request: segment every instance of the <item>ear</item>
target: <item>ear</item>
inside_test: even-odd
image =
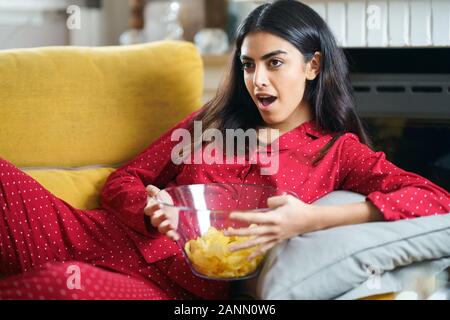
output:
[[[306,68],[306,79],[309,80],[314,80],[320,72],[321,71],[320,69],[322,56],[320,52],[315,52],[313,58],[307,63]]]

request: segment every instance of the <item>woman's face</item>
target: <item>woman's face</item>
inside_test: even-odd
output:
[[[290,130],[311,119],[311,109],[307,102],[303,99],[306,80],[314,79],[319,69],[314,67],[317,61],[316,55],[311,63],[305,64],[303,56],[298,49],[289,42],[275,35],[265,32],[249,33],[244,39],[241,48],[241,59],[245,84],[248,91],[259,111],[266,125],[271,128],[279,129],[282,133]]]

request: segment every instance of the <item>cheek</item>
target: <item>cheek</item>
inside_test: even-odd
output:
[[[302,75],[303,76],[299,76],[298,74],[294,74],[289,77],[286,77],[284,82],[280,89],[284,92],[283,96],[291,101],[298,102],[302,100],[304,94],[305,88],[305,84],[306,78]]]
[[[244,76],[244,83],[247,90],[251,97],[252,95],[252,94],[254,90],[253,86],[253,82],[251,78],[252,77],[246,76]]]

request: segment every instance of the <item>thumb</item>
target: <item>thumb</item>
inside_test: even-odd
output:
[[[267,205],[268,207],[273,209],[279,207],[283,205],[287,202],[287,193],[283,193],[282,195],[276,196],[271,197],[267,199]]]
[[[152,196],[157,194],[160,190],[159,188],[153,185],[148,185],[146,188],[148,195]]]

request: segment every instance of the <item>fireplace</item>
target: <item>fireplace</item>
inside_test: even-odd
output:
[[[372,139],[375,150],[385,152],[388,159],[398,166],[406,170],[418,173],[450,191],[450,48],[428,47],[430,48],[376,48],[344,49],[350,65],[352,82],[356,96],[358,112],[362,117]]]

